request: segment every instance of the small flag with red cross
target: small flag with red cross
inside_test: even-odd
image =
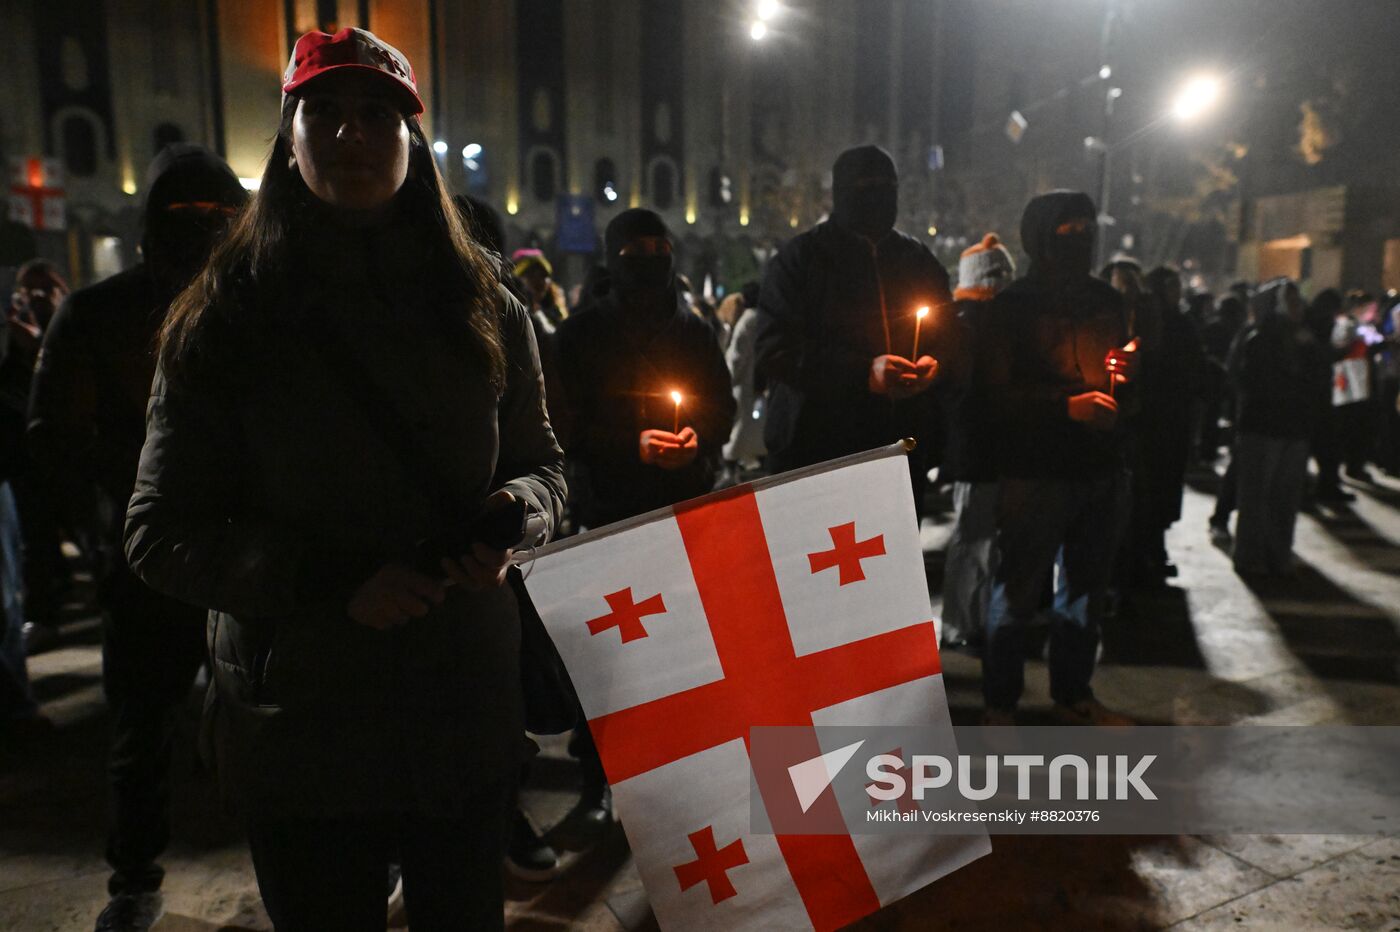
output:
[[[64,175],[61,163],[57,159],[25,158],[10,158],[9,219],[23,224],[37,231],[63,231],[66,227]]]
[[[777,834],[755,831],[750,819],[750,729],[768,726],[881,725],[950,725],[904,446],[896,446],[744,485],[556,543],[538,552],[527,569],[526,586],[574,681],[614,794],[614,800],[657,920],[664,929],[836,929],[873,912],[991,851],[986,835]],[[829,787],[801,809],[835,806]],[[762,789],[762,806],[787,806]]]

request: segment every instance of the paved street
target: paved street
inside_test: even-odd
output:
[[[1135,597],[1105,636],[1105,658],[1095,685],[1103,702],[1149,723],[1400,724],[1400,482],[1360,490],[1355,506],[1302,517],[1297,550],[1303,564],[1296,580],[1251,588],[1240,581],[1205,533],[1210,476],[1188,493],[1184,518],[1171,534],[1171,552],[1182,572],[1171,588],[1151,597]],[[859,925],[863,929],[1304,928],[1400,930],[1400,838],[1367,836],[995,837],[993,854]],[[88,930],[105,899],[102,852],[104,727],[98,625],[94,618],[73,618],[61,648],[31,659],[31,676],[58,733],[24,748],[0,747],[0,930]],[[567,852],[565,877],[547,886],[509,886],[511,929],[653,929],[620,829],[599,840],[580,837],[568,817],[578,773],[557,739],[546,743],[525,798],[532,816]],[[159,930],[268,929],[246,854],[233,823],[219,816],[210,776],[200,771],[188,740],[178,761],[176,839],[166,860],[168,913]],[[955,721],[974,723],[979,707],[977,662],[955,653],[944,658]],[[1027,721],[1036,722],[1050,706],[1043,663],[1028,668]],[[924,529],[935,593],[947,525],[934,522]],[[192,739],[198,706],[192,695],[188,725]]]

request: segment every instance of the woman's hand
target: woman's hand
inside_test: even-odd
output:
[[[477,591],[500,587],[504,582],[513,550],[500,551],[495,550],[479,542],[473,542],[470,552],[455,559],[442,558],[441,565],[449,581],[470,590]]]
[[[445,597],[445,584],[402,564],[390,563],[382,567],[356,590],[349,600],[347,611],[351,618],[358,623],[377,630],[384,630],[401,625],[413,618],[422,618]]]
[[[479,542],[473,542],[469,552],[461,555],[455,559],[443,558],[440,564],[449,581],[468,589],[476,591],[500,587],[504,583],[512,550],[497,550]],[[509,490],[502,489],[494,493],[487,499],[484,510],[488,514],[510,505],[516,498]]]

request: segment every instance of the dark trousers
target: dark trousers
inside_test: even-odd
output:
[[[277,932],[384,932],[386,917],[388,863],[395,855],[401,865],[406,910],[414,932],[454,932],[504,929],[504,895],[502,874],[507,790],[498,785],[474,797],[466,818],[459,820],[430,819],[412,815],[355,816],[333,819],[250,818],[248,825],[249,844],[262,899]]]
[[[108,890],[110,894],[157,891],[165,873],[156,861],[169,843],[172,754],[177,726],[198,669],[205,657],[205,612],[164,597],[145,586],[123,568],[106,581],[102,592],[106,613],[103,649],[103,683],[112,723],[108,768],[110,817],[106,858],[113,870]]]
[[[56,623],[62,591],[66,587],[68,570],[62,551],[62,535],[56,509],[44,484],[35,477],[32,467],[27,466],[10,481],[20,521],[23,545],[23,574],[26,597],[26,620],[50,624]]]
[[[1024,686],[1024,632],[1041,606],[1046,576],[1054,566],[1057,571],[1048,660],[1053,700],[1067,706],[1093,697],[1090,683],[1095,665],[1104,601],[1127,510],[1128,477],[1113,475],[1095,479],[1002,479],[997,521],[997,548],[1000,555],[988,611],[983,658],[983,693],[988,709],[1014,711]]]

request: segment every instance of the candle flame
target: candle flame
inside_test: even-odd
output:
[[[680,405],[682,401],[682,396],[680,392],[674,390],[670,392],[670,396],[673,401],[676,405]]]

